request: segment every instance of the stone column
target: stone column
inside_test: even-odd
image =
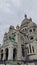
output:
[[[13,60],[13,46],[11,44],[9,47],[9,53],[8,60]]]
[[[5,60],[5,49],[3,49],[3,60]]]
[[[17,50],[17,60],[21,60],[21,45],[19,43]]]
[[[21,50],[21,45],[20,34],[18,31],[16,34],[16,41],[18,46],[17,49],[17,60],[21,60],[21,55],[22,57]]]

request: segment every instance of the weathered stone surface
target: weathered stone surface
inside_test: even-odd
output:
[[[25,14],[25,19],[22,21],[21,26],[18,26],[18,24],[15,30],[14,26],[11,25],[7,34],[6,32],[4,35],[3,41],[3,45],[1,46],[0,47],[0,61],[2,59],[3,60],[7,60],[8,62],[8,59],[10,64],[5,64],[8,65],[37,65],[37,62],[31,63],[25,63],[20,60],[26,61],[27,59],[27,61],[30,60],[36,60],[37,58],[37,25],[33,22],[31,18],[29,20]],[[1,65],[6,65],[4,64],[0,64]],[[9,50],[6,50],[7,49]],[[2,50],[3,50],[3,51],[2,52]],[[20,63],[19,64],[19,62],[20,62]]]

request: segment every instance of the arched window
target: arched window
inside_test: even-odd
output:
[[[26,32],[26,27],[25,30]]]
[[[15,47],[13,50],[13,60],[16,60],[17,53],[17,49]]]
[[[29,53],[29,48],[28,47],[24,48],[26,49],[27,53]]]
[[[31,35],[30,40],[33,40],[33,37]]]
[[[32,29],[31,29],[28,31],[32,32]]]
[[[37,37],[36,40],[37,42]]]
[[[22,51],[22,55],[24,58],[25,54],[24,49],[24,45],[21,45]]]
[[[35,29],[32,30],[35,31]]]
[[[3,60],[3,50],[1,50],[1,60]]]
[[[27,53],[29,53],[29,48],[27,46]]]
[[[9,52],[8,48],[5,49],[6,55],[6,60],[8,60],[8,50]]]
[[[29,45],[30,49],[30,53],[32,53],[31,46],[32,45]]]
[[[34,52],[34,47],[32,46],[33,54]]]

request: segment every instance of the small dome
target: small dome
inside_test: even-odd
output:
[[[30,22],[28,25],[28,27],[33,27],[37,25],[33,22]]]
[[[19,29],[19,25],[17,25],[16,28],[18,27]]]
[[[11,29],[14,30],[14,26],[11,25],[9,28],[10,31]]]
[[[18,26],[17,24],[16,29],[19,29],[19,25]]]

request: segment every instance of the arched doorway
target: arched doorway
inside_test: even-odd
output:
[[[22,65],[19,63],[17,63],[17,65]]]
[[[1,50],[1,60],[3,60],[3,50]]]
[[[8,60],[8,48],[5,49],[6,55],[6,60]]]
[[[16,60],[17,53],[17,49],[15,47],[13,50],[13,60]]]

